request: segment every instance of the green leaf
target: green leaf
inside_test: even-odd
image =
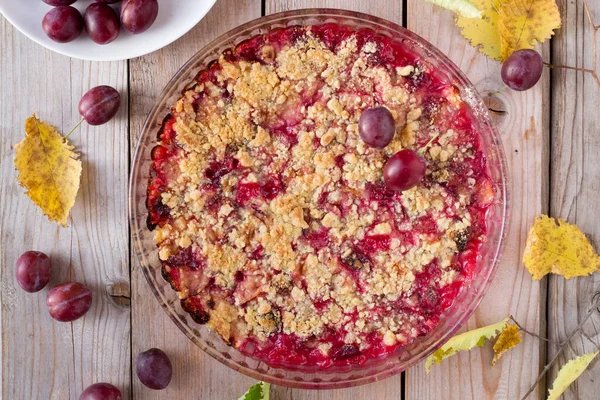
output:
[[[250,387],[248,391],[242,396],[237,400],[269,400],[270,394],[270,384],[265,382],[259,382],[254,385]]]
[[[596,352],[583,355],[565,364],[559,371],[549,392],[548,400],[557,400],[564,392],[583,372],[589,365],[599,352]]]
[[[450,10],[454,12],[460,16],[466,18],[481,18],[483,14],[481,10],[476,7],[471,1],[467,0],[426,0],[431,3]]]
[[[509,318],[506,318],[498,323],[480,328],[457,335],[449,340],[439,349],[427,358],[425,365],[428,374],[434,362],[439,364],[445,359],[461,351],[467,351],[472,349],[475,347],[480,347],[484,345],[485,341],[497,336],[507,325]]]

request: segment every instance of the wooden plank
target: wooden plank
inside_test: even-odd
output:
[[[86,386],[99,381],[108,381],[120,387],[128,400],[130,377],[130,311],[109,301],[105,287],[114,282],[123,282],[127,287],[129,279],[126,214],[127,171],[128,167],[127,112],[127,74],[125,62],[96,63],[73,60],[46,50],[16,31],[3,17],[0,21],[0,67],[2,71],[0,111],[0,185],[1,222],[0,226],[2,357],[2,399],[77,399]],[[82,94],[90,88],[100,84],[109,84],[119,89],[123,96],[123,106],[115,119],[102,127],[83,127],[71,136],[72,143],[81,151],[84,165],[80,191],[67,228],[61,228],[46,219],[27,197],[15,181],[17,175],[12,162],[14,155],[13,146],[24,137],[24,120],[35,111],[40,118],[53,124],[66,133],[79,119],[77,104]],[[77,280],[93,290],[92,308],[85,317],[72,323],[63,323],[52,320],[44,303],[48,289],[66,280]],[[15,262],[21,253],[31,249],[41,250],[51,256],[53,267],[52,279],[47,288],[36,294],[24,293],[14,279]]]
[[[360,387],[331,391],[324,391],[320,392],[279,387],[273,387],[272,392],[275,399],[313,400],[324,399],[400,399],[402,392],[402,378],[400,374],[383,381]],[[367,13],[384,18],[402,24],[402,1],[373,0],[368,2],[349,0],[266,0],[266,15],[282,11],[303,8],[320,7],[345,9]]]
[[[588,235],[596,249],[600,251],[600,225],[596,222],[600,211],[600,184],[598,180],[600,169],[597,159],[600,148],[598,104],[600,100],[600,88],[591,74],[557,69],[552,71],[552,95],[554,111],[552,117],[552,156],[550,212],[552,216],[564,218],[580,227]],[[600,276],[596,274],[589,277],[574,279],[567,281],[560,277],[551,277],[549,281],[548,300],[548,335],[553,341],[562,342],[577,327],[589,310],[594,294],[600,292]],[[563,25],[553,40],[553,64],[593,69],[600,58],[594,51],[594,38],[599,45],[600,39],[594,37],[593,30],[582,1],[573,2],[561,0],[558,2],[563,20]],[[550,387],[559,368],[572,358],[596,350],[600,345],[600,313],[596,312],[583,327],[584,335],[577,334],[560,356],[556,365],[549,373],[547,381]],[[596,362],[567,390],[563,399],[596,399],[600,390],[600,363]],[[600,2],[588,1],[591,17],[596,25],[600,24]],[[549,345],[549,359],[553,358],[559,346]]]
[[[132,353],[134,361],[138,353],[152,347],[159,347],[168,354],[173,364],[173,379],[168,388],[162,391],[151,390],[142,385],[135,376],[132,382],[134,399],[146,400],[161,399],[238,399],[255,381],[226,367],[204,353],[181,332],[157,303],[143,275],[136,256],[132,254],[131,264],[132,272]],[[261,15],[261,0],[219,0],[211,11],[193,30],[173,44],[157,52],[130,61],[130,87],[131,93],[130,135],[133,152],[146,117],[165,85],[186,61],[205,45],[226,31]]]
[[[508,113],[498,123],[507,156],[511,182],[510,189],[511,196],[510,211],[512,217],[505,250],[492,284],[483,301],[467,325],[468,329],[496,322],[511,314],[523,325],[534,332],[544,328],[544,285],[533,281],[520,262],[528,229],[535,216],[546,209],[548,180],[548,106],[549,74],[545,73],[540,83],[531,90],[520,93],[505,89],[495,97],[496,107],[503,107]],[[422,364],[407,371],[407,399],[520,399],[538,375],[544,347],[534,338],[525,336],[523,344],[506,355],[495,367],[491,367],[492,351],[489,346],[456,356],[433,368],[430,374],[426,374]],[[454,17],[452,13],[420,0],[408,0],[408,28],[424,37],[448,55],[468,76],[481,93],[497,91],[503,86],[500,75],[500,64],[486,58],[469,45],[454,25]],[[547,47],[542,50],[547,59]]]

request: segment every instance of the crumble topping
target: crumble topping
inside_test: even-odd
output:
[[[418,58],[403,65],[383,56],[386,46],[378,36],[350,33],[333,46],[317,28],[292,28],[283,31],[299,32],[296,39],[266,35],[244,44],[236,53],[226,52],[210,69],[199,74],[196,85],[184,93],[165,122],[156,151],[148,197],[150,217],[165,275],[194,319],[217,331],[227,342],[243,350],[250,340],[259,348],[272,348],[278,337],[295,337],[307,348],[336,360],[345,360],[383,345],[390,351],[429,331],[468,277],[463,266],[476,260],[476,244],[484,240],[485,222],[481,215],[494,197],[493,188],[485,174],[485,162],[464,104],[452,83],[438,82],[427,65]],[[427,163],[427,176],[421,184],[402,193],[388,190],[383,183],[382,170],[388,157],[405,147],[418,151]],[[358,134],[358,121],[363,110],[380,104],[390,109],[396,123],[396,136],[384,150],[367,147]]]

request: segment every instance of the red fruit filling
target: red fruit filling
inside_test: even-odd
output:
[[[357,31],[333,23],[318,26],[277,29],[242,42],[199,73],[162,123],[153,152],[147,196],[148,226],[154,230],[164,277],[179,294],[182,306],[197,323],[206,324],[237,349],[270,365],[291,368],[329,368],[361,364],[385,357],[433,329],[447,309],[476,273],[481,246],[486,237],[486,212],[497,196],[487,172],[486,158],[481,148],[477,122],[444,72],[433,68],[410,41],[398,41],[365,29]],[[403,148],[418,152],[427,165],[424,179],[412,189],[401,192],[387,188],[381,175],[387,159]],[[387,107],[395,118],[396,134],[384,150],[365,146],[358,133],[358,120],[366,107]]]

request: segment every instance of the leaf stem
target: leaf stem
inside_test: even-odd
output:
[[[539,383],[552,366],[556,361],[566,346],[577,332],[580,332],[582,327],[598,308],[600,305],[600,296],[595,296],[594,301],[590,310],[579,324],[568,336],[560,345],[560,346],[553,358],[550,361],[544,368],[534,383],[530,388],[526,394],[520,400],[525,400],[535,389]]]
[[[593,78],[596,82],[599,87],[600,85],[600,79],[597,74],[595,70],[583,68],[575,67],[564,65],[555,65],[548,63],[544,63],[548,68],[555,69],[564,69],[577,71],[587,73],[589,73]]]
[[[69,132],[64,138],[65,139],[66,139],[81,125],[84,120],[84,118],[82,118]]]
[[[542,337],[540,335],[527,330],[516,321],[512,315],[511,314],[510,319],[519,329],[525,333],[535,337],[541,340],[548,342],[548,343],[557,344],[556,342],[550,339]]]
[[[564,65],[555,65],[548,63],[544,63],[545,66],[552,69],[565,69],[574,70],[582,72],[592,73],[593,75],[594,71],[593,70],[584,68],[570,66]]]
[[[592,16],[587,3],[587,0],[583,0],[584,7],[590,24],[595,33],[596,32],[599,30],[600,30],[600,25],[596,25],[594,24]]]

